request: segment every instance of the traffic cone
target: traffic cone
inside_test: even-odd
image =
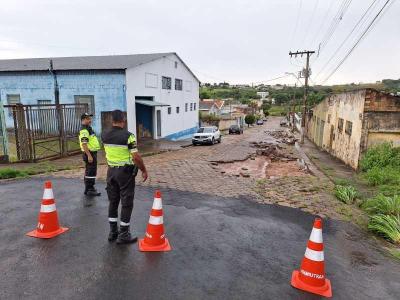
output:
[[[68,230],[68,228],[60,227],[58,220],[58,216],[55,203],[51,181],[45,182],[44,191],[43,197],[40,210],[38,224],[36,229],[26,234],[28,236],[39,238],[46,238],[46,239],[54,237]]]
[[[301,265],[300,270],[295,270],[292,274],[291,285],[296,288],[326,297],[332,297],[332,293],[330,280],[325,278],[323,245],[322,230],[322,220],[319,218],[315,218],[314,225],[306,249],[304,258]]]
[[[149,220],[144,238],[139,240],[139,250],[144,252],[149,251],[170,251],[171,247],[167,238],[165,237],[163,221],[163,215],[161,193],[157,190],[155,193],[153,204]]]

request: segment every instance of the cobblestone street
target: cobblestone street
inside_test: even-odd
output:
[[[242,162],[245,167],[251,159],[255,159],[257,150],[252,144],[260,142],[280,145],[284,147],[282,151],[295,158],[299,156],[294,145],[283,145],[280,140],[268,133],[284,129],[278,125],[281,118],[270,118],[263,126],[256,126],[245,130],[244,135],[225,135],[221,144],[210,146],[196,146],[145,157],[144,160],[149,172],[149,180],[145,183],[141,182],[140,173],[137,179],[137,184],[141,186],[180,190],[224,197],[251,197],[261,203],[295,207],[307,212],[339,219],[352,216],[352,212],[332,196],[333,183],[321,173],[315,175],[302,171],[296,161],[266,161],[266,168],[262,170],[264,176],[260,176],[259,172],[244,171],[236,174],[224,171],[232,162]],[[57,176],[77,178],[82,177],[82,170],[71,170],[57,173]],[[98,179],[105,180],[107,167],[104,165],[99,166]]]

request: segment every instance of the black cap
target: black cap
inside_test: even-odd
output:
[[[115,110],[111,112],[112,120],[114,122],[121,122],[125,121],[125,116],[124,112],[123,112],[120,110]]]
[[[93,114],[85,113],[84,112],[81,116],[81,120],[83,120],[89,117],[93,117]]]

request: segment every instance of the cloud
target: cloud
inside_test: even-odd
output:
[[[110,1],[98,0],[3,0],[0,9],[0,58],[119,54],[176,51],[198,75],[202,81],[226,81],[234,83],[248,83],[261,81],[276,77],[287,71],[296,73],[304,63],[304,59],[293,60],[291,65],[288,51],[307,48],[316,49],[343,1],[302,0],[231,0],[209,0],[195,1],[173,0],[168,1],[156,0],[137,1],[119,0]],[[400,77],[400,71],[393,62],[400,61],[400,34],[399,3],[395,3],[346,62],[328,83],[343,82],[375,81],[383,78]],[[353,0],[326,48],[318,59],[314,55],[312,63],[313,74],[317,74],[369,5],[370,1]],[[299,11],[299,1],[303,6]],[[345,52],[337,57],[342,58]]]

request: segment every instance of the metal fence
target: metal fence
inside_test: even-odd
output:
[[[5,105],[4,107],[10,110],[13,123],[13,128],[8,129],[10,160],[23,162],[28,161],[33,162],[44,159],[48,159],[66,156],[79,151],[79,145],[77,136],[81,127],[80,115],[88,110],[87,104],[62,104],[58,105],[50,104],[46,105]]]

